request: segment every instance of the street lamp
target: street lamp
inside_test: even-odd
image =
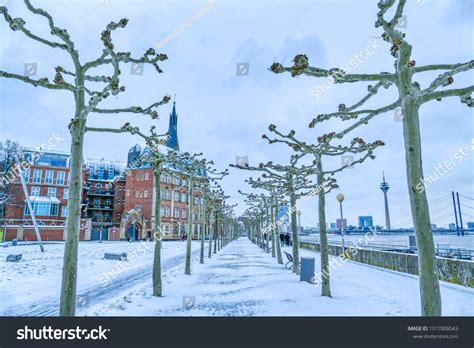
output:
[[[344,196],[342,193],[339,193],[336,197],[337,200],[340,204],[340,218],[341,228],[342,246],[342,251],[343,255],[345,255],[345,251],[344,232],[343,217],[342,202],[343,202],[345,197]]]

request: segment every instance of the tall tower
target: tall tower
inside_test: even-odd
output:
[[[391,229],[390,218],[389,212],[388,201],[387,193],[389,189],[389,184],[385,181],[385,177],[383,172],[383,181],[380,186],[380,188],[384,194],[385,211],[385,215],[386,229],[389,230]]]
[[[169,124],[168,135],[169,137],[166,144],[169,147],[179,151],[179,147],[177,129],[177,123],[178,119],[176,111],[175,100],[173,102],[173,107],[172,112],[170,115]]]

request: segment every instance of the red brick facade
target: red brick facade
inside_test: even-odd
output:
[[[188,208],[188,198],[187,177],[178,173],[174,175],[166,174],[161,175],[160,185],[161,199],[161,217],[162,229],[166,234],[168,239],[176,239],[187,232],[187,223],[189,215]],[[151,167],[129,170],[126,180],[125,205],[125,213],[134,209],[141,211],[144,218],[149,222],[148,227],[146,232],[151,231],[151,222],[154,217],[153,207],[154,201],[154,182],[153,171]],[[200,228],[198,226],[198,206],[194,204],[195,224],[195,230]]]

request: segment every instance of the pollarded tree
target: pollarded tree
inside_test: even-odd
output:
[[[200,159],[198,158],[201,154],[188,155],[178,164],[179,170],[184,172],[187,176],[188,180],[188,223],[187,244],[186,255],[185,274],[190,275],[191,273],[191,246],[193,234],[193,218],[194,196],[194,189],[195,181],[199,180],[203,181],[214,180],[219,180],[228,174],[228,171],[219,172],[211,167],[214,163],[213,161],[208,161],[205,159]]]
[[[264,241],[261,245],[268,254],[270,252],[269,241],[270,223],[271,215],[269,211],[271,207],[271,197],[264,194],[258,195],[254,193],[245,193],[240,190],[237,191],[241,194],[246,197],[245,203],[249,205],[252,204],[261,210],[260,218],[261,222],[261,227],[265,227],[263,235],[264,235]]]
[[[253,181],[252,187],[261,189],[269,191],[270,202],[271,210],[271,218],[272,224],[268,227],[267,225],[267,232],[270,228],[272,235],[272,257],[276,257],[279,264],[283,264],[283,260],[281,250],[281,246],[278,240],[279,237],[277,233],[280,225],[285,222],[283,218],[278,220],[278,210],[280,205],[285,204],[285,201],[283,195],[285,191],[278,185],[271,184],[265,181]]]
[[[266,134],[262,137],[272,143],[282,143],[288,145],[296,152],[298,156],[304,156],[309,155],[313,156],[316,164],[317,171],[316,175],[317,179],[314,194],[318,194],[318,212],[320,235],[320,245],[321,267],[322,282],[321,295],[331,297],[330,284],[330,274],[326,225],[326,220],[325,197],[332,189],[339,187],[333,175],[357,164],[363,163],[367,158],[374,159],[373,151],[378,147],[385,144],[380,140],[371,143],[367,143],[361,138],[357,137],[352,139],[350,145],[346,146],[332,144],[333,140],[339,138],[337,133],[333,132],[328,134],[323,135],[317,138],[317,144],[309,144],[296,138],[293,130],[286,134],[280,133],[274,125],[270,125],[269,130],[276,135],[276,138],[269,138]],[[339,156],[350,155],[358,155],[358,159],[351,159],[342,164],[338,167],[329,169],[323,167],[323,157],[341,157]]]
[[[160,135],[156,134],[153,126],[150,131],[150,135],[146,135],[140,132],[138,128],[126,125],[118,130],[107,129],[106,132],[128,132],[131,134],[136,134],[144,139],[147,145],[147,153],[144,155],[152,166],[154,179],[154,188],[153,227],[154,233],[153,237],[155,242],[152,280],[153,284],[153,296],[162,296],[161,258],[161,254],[163,234],[161,227],[161,205],[162,201],[161,194],[161,175],[169,168],[174,166],[182,161],[186,156],[163,146],[168,138],[168,134]],[[100,131],[97,127],[94,131]]]
[[[165,96],[162,101],[154,103],[147,107],[134,106],[114,109],[100,108],[99,104],[111,96],[115,96],[124,91],[126,87],[120,85],[121,64],[126,63],[150,64],[160,73],[162,72],[158,63],[168,58],[163,54],[157,54],[153,48],[148,49],[142,57],[134,58],[130,52],[120,52],[116,51],[111,35],[117,29],[124,28],[129,21],[125,18],[117,22],[110,22],[102,33],[100,38],[104,47],[99,57],[89,62],[82,62],[77,47],[66,30],[56,26],[53,18],[47,11],[33,6],[29,0],[24,0],[27,9],[34,14],[42,17],[47,21],[53,40],[31,32],[26,26],[26,22],[21,18],[12,18],[5,6],[0,7],[0,13],[13,31],[21,32],[27,37],[48,47],[64,51],[69,57],[73,68],[69,70],[61,66],[56,67],[53,82],[45,77],[37,79],[0,70],[0,77],[16,80],[38,87],[71,93],[75,109],[68,125],[71,136],[71,160],[69,186],[70,198],[68,202],[68,217],[66,227],[66,239],[62,279],[60,305],[60,316],[74,316],[77,284],[77,265],[80,219],[81,215],[82,173],[83,151],[84,137],[87,130],[87,122],[89,114],[94,113],[106,114],[131,113],[148,115],[154,118],[158,118],[157,107],[169,101],[169,97]],[[110,68],[110,76],[96,75],[91,71],[97,68],[102,69]],[[95,90],[100,84],[104,85],[99,89]]]
[[[290,203],[291,223],[293,242],[292,252],[293,256],[293,272],[299,275],[300,271],[298,236],[296,215],[297,209],[296,203],[298,198],[309,194],[313,191],[306,189],[310,189],[314,186],[307,176],[316,174],[316,170],[313,164],[309,166],[302,165],[298,168],[297,163],[300,157],[293,154],[290,159],[290,164],[285,166],[273,163],[272,161],[265,163],[260,163],[258,167],[247,166],[240,166],[231,164],[230,166],[245,170],[262,172],[262,178],[268,185],[281,187],[289,198]],[[247,181],[251,186],[258,185],[263,181],[260,177],[256,180],[251,178]]]
[[[207,202],[207,206],[209,213],[209,239],[208,258],[212,258],[212,246],[213,246],[212,242],[214,239],[214,253],[216,253],[216,245],[218,230],[218,211],[226,198],[230,197],[224,195],[224,191],[219,187],[211,190]]]
[[[211,256],[211,250],[212,246],[211,233],[213,218],[213,212],[215,208],[216,200],[221,201],[219,194],[220,185],[217,184],[217,180],[223,179],[222,178],[214,177],[212,180],[216,187],[215,188],[211,187],[211,180],[206,180],[201,182],[196,186],[195,190],[199,194],[200,198],[199,207],[199,212],[201,224],[201,234],[200,263],[204,264],[205,244],[206,230],[206,226],[208,231],[209,247],[209,259]]]
[[[400,108],[403,116],[403,129],[408,189],[418,251],[418,264],[421,300],[421,312],[423,316],[441,316],[442,310],[437,265],[426,193],[422,183],[423,176],[419,112],[422,105],[428,102],[449,97],[458,97],[462,103],[470,107],[474,106],[472,96],[474,85],[461,88],[445,88],[453,83],[455,75],[474,69],[474,60],[462,63],[446,64],[435,64],[418,66],[412,56],[412,46],[405,38],[405,34],[396,26],[402,16],[406,0],[382,0],[377,3],[379,9],[374,27],[383,29],[382,39],[391,44],[390,52],[395,59],[393,72],[385,72],[370,74],[351,74],[339,69],[326,69],[310,66],[306,55],[296,55],[293,67],[284,67],[277,62],[272,65],[271,70],[276,73],[290,72],[293,77],[304,75],[316,77],[330,77],[337,83],[372,82],[376,84],[368,86],[368,94],[352,106],[339,105],[339,110],[334,113],[318,115],[310,126],[327,119],[336,118],[343,120],[356,120],[347,131],[368,123],[375,116]],[[366,101],[375,95],[380,87],[390,88],[393,84],[396,88],[398,97],[393,103],[377,108],[362,108]],[[428,86],[424,87],[414,79],[419,73],[431,72],[439,74]],[[389,20],[385,18],[392,7],[394,11],[393,17]]]

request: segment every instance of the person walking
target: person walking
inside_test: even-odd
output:
[[[285,234],[282,232],[281,231],[279,236],[280,240],[280,245],[283,247],[285,244]]]
[[[288,246],[289,248],[290,244],[290,234],[288,233],[286,233],[285,238],[286,246]]]

